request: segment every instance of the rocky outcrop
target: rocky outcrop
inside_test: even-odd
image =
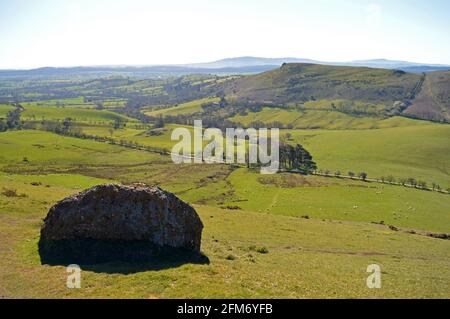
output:
[[[198,253],[200,250],[203,225],[194,208],[188,204],[182,201],[173,194],[157,187],[151,188],[142,184],[136,184],[129,186],[114,185],[110,184],[96,186],[77,194],[64,199],[51,208],[41,229],[40,250],[44,253],[82,256],[89,255],[102,256],[101,260],[110,255],[120,256],[126,259],[139,255],[147,255],[161,248],[172,248],[183,249]]]

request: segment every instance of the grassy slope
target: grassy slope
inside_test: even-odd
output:
[[[378,121],[373,124],[361,122],[361,126],[368,129],[358,129],[358,124],[352,130],[281,130],[279,135],[284,136],[287,132],[293,136],[288,143],[300,143],[310,150],[321,169],[338,170],[345,174],[350,170],[356,172],[365,171],[373,178],[391,175],[397,178],[406,178],[411,177],[423,180],[430,184],[434,182],[439,183],[441,187],[450,187],[450,156],[448,137],[450,133],[450,126],[396,117]],[[167,125],[161,136],[146,136],[143,130],[124,129],[114,131],[113,138],[128,140],[141,144],[170,150],[177,141],[171,141],[171,132],[178,125]],[[82,131],[88,134],[102,136],[111,136],[107,127],[85,127]],[[369,129],[367,125],[375,125],[381,129]],[[193,127],[187,127],[191,132]]]
[[[353,116],[340,112],[325,110],[303,110],[293,109],[271,108],[266,107],[259,112],[249,112],[245,115],[237,115],[230,119],[235,122],[247,127],[254,121],[260,121],[264,123],[271,123],[276,121],[281,123],[286,126],[290,125],[296,129],[326,129],[335,130],[370,129],[403,126],[412,126],[428,124],[427,122],[408,119],[401,117],[394,117],[386,118],[362,116]]]
[[[282,189],[272,185],[262,186],[258,179],[262,175],[250,173],[241,168],[228,176],[229,170],[217,165],[173,166],[157,155],[85,140],[80,140],[37,131],[1,132],[0,137],[2,171],[10,172],[0,174],[0,188],[13,188],[28,197],[11,199],[0,194],[0,295],[10,297],[289,297],[448,297],[450,274],[447,270],[449,242],[390,230],[367,222],[384,220],[397,226],[446,231],[450,228],[448,219],[449,197],[445,195],[408,189],[312,177],[293,188]],[[139,181],[159,184],[192,202],[201,202],[211,205],[237,205],[256,212],[223,210],[209,206],[196,206],[205,225],[203,237],[203,250],[210,260],[210,265],[187,264],[175,267],[167,264],[142,265],[112,264],[89,266],[82,273],[82,290],[70,290],[65,287],[65,267],[41,265],[36,247],[42,218],[56,201],[83,188],[106,181],[105,178],[126,182]],[[374,291],[365,288],[366,266],[373,263],[381,264],[383,272],[383,289]],[[250,246],[269,248],[269,254],[258,254]],[[362,221],[366,222],[322,221],[321,218]],[[311,215],[311,220],[295,218],[301,213]],[[23,163],[23,156],[29,157],[30,163]],[[42,182],[41,186],[32,186],[31,182]],[[228,255],[232,255],[236,258],[229,261]]]
[[[31,106],[46,106],[44,107],[53,106],[62,106],[66,107],[85,108],[89,109],[96,107],[96,103],[92,102],[85,102],[82,96],[77,98],[72,98],[53,100],[42,100],[34,102],[25,102],[21,103],[24,107]],[[121,99],[109,99],[107,100],[102,100],[103,106],[107,108],[111,108],[122,107],[124,106],[125,100]]]
[[[201,106],[206,103],[218,102],[220,100],[217,98],[206,98],[192,101],[167,108],[160,109],[147,111],[144,111],[144,114],[151,116],[168,115],[182,115],[195,113],[200,112],[203,110]]]
[[[320,168],[334,171],[338,169],[345,174],[350,170],[356,173],[364,171],[374,178],[390,175],[397,177],[411,177],[424,180],[429,183],[436,182],[445,188],[450,187],[450,145],[448,141],[450,134],[450,125],[428,124],[411,126],[370,130],[331,131],[330,130],[302,131],[289,130],[293,137],[293,142],[300,142],[312,153]]]
[[[50,169],[77,167],[81,168],[88,167],[115,165],[130,165],[162,160],[161,156],[156,154],[133,151],[125,148],[117,147],[104,143],[98,143],[87,140],[78,139],[59,136],[51,133],[39,131],[9,131],[0,134],[0,145],[2,151],[0,155],[0,167],[7,166],[22,171],[32,170],[37,168]],[[24,157],[27,157],[28,163],[23,162]]]
[[[1,210],[0,221],[0,295],[4,297],[122,297],[156,298],[267,297],[307,298],[328,297],[428,297],[449,298],[450,273],[447,266],[450,261],[448,256],[449,242],[422,236],[390,231],[386,227],[363,223],[323,221],[314,219],[306,220],[297,218],[240,211],[232,212],[206,206],[196,206],[205,225],[202,250],[208,257],[211,263],[200,265],[189,264],[177,265],[161,262],[143,265],[130,265],[123,263],[83,266],[81,289],[67,289],[65,285],[67,273],[65,267],[41,265],[37,249],[40,224],[48,209],[55,201],[76,191],[77,183],[68,182],[62,183],[49,182],[50,187],[32,186],[28,183],[37,177],[31,176],[28,181],[24,178],[11,180],[0,179],[0,185],[15,188],[21,193],[27,194],[27,198],[11,199],[0,195]],[[374,262],[382,267],[382,289],[370,290],[364,285],[367,277],[366,267]],[[251,247],[268,247],[269,254],[258,254]],[[98,180],[85,178],[85,184],[98,184]],[[227,259],[231,254],[235,260]]]
[[[333,219],[372,222],[383,221],[387,224],[409,228],[445,232],[450,231],[450,195],[409,189],[403,187],[319,177],[288,176],[289,186],[281,186],[275,182],[265,183],[261,178],[266,178],[257,173],[249,172],[245,169],[237,169],[224,182],[220,181],[214,185],[208,185],[202,188],[196,189],[181,195],[185,199],[222,207],[231,206],[237,206],[244,210],[265,213],[295,216],[299,217],[305,215],[315,218]],[[283,179],[281,175],[269,178]]]
[[[22,113],[22,120],[63,120],[69,117],[78,122],[101,123],[111,123],[118,119],[125,121],[135,122],[136,120],[127,117],[107,110],[96,110],[72,107],[64,108],[44,106],[27,105]]]
[[[161,135],[153,136],[149,136],[145,134],[146,130],[139,130],[127,128],[123,129],[115,130],[112,135],[112,137],[118,140],[125,140],[140,143],[138,144],[145,145],[169,150],[177,143],[171,141],[171,136],[173,129],[181,126],[169,124],[165,126],[164,130],[162,130]],[[90,127],[83,127],[82,130],[85,133],[90,135],[105,136],[111,137],[110,133],[109,128],[105,127],[92,126]],[[191,131],[192,131],[192,127],[186,127]]]

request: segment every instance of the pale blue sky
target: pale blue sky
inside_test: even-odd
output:
[[[240,56],[291,57],[308,58],[327,61],[343,61],[378,58],[398,59],[418,62],[450,64],[450,1],[444,0],[308,0],[225,0],[122,0],[0,0],[0,68],[30,68],[46,66],[61,66],[131,64],[138,65],[204,62],[223,58]]]

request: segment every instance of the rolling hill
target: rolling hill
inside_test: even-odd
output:
[[[403,71],[416,73],[429,72],[443,70],[450,70],[450,65],[434,64],[420,63],[396,60],[382,59],[359,60],[343,62],[329,62],[310,59],[290,57],[278,58],[271,58],[259,57],[245,56],[243,57],[228,58],[206,63],[201,63],[185,65],[196,68],[212,68],[241,67],[272,66],[275,68],[280,66],[284,63],[309,63],[325,65],[344,66],[367,67],[373,68],[392,69],[403,70]]]
[[[308,101],[340,99],[353,102],[358,101],[370,104],[383,104],[386,112],[398,111],[402,104],[409,100],[414,89],[422,76],[406,73],[402,71],[353,67],[341,67],[310,64],[284,64],[281,68],[255,75],[244,77],[229,84],[225,91],[230,99],[238,103],[271,105],[270,106],[294,105],[298,106]]]

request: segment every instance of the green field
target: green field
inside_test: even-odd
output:
[[[345,176],[349,170],[357,174],[362,171],[369,173],[369,178],[377,179],[391,175],[397,179],[404,178],[413,178],[427,182],[428,184],[437,183],[444,189],[450,187],[450,145],[447,140],[450,135],[450,126],[397,117],[378,121],[379,129],[321,130],[280,130],[280,136],[288,143],[299,143],[305,146],[312,154],[320,169],[329,170],[333,173],[338,170]],[[139,130],[128,128],[113,131],[111,136],[110,128],[99,126],[90,126],[82,127],[82,131],[87,134],[108,137],[112,137],[117,140],[127,140],[143,145],[164,149],[169,151],[178,141],[171,141],[172,130],[181,126],[173,124],[167,124],[163,129],[159,130],[160,135],[151,135],[145,130]],[[187,128],[192,132],[192,127],[183,126]]]
[[[69,68],[60,74],[51,68],[29,71],[5,71],[0,79],[0,298],[321,298],[450,298],[450,157],[449,92],[450,72],[419,74],[387,69],[289,63],[260,74],[219,76],[214,74],[172,75],[152,71],[154,67],[113,68],[103,71]],[[106,183],[123,184],[142,183],[169,191],[196,209],[204,225],[202,236],[202,258],[182,259],[176,251],[142,263],[117,262],[82,264],[81,289],[66,289],[66,264],[47,265],[39,252],[40,231],[49,209],[62,199],[96,185]],[[282,144],[282,172],[265,176],[256,165],[202,164],[174,164],[170,153],[177,142],[170,139],[175,129],[184,127],[193,135],[193,119],[203,120],[204,128],[259,127],[278,128]],[[382,289],[368,289],[366,282],[368,265],[381,266]],[[296,173],[310,164],[309,152],[317,166],[309,176]],[[249,139],[240,139],[233,144],[248,149]],[[308,152],[295,145],[300,143]]]
[[[410,177],[425,181],[429,184],[435,182],[446,188],[450,187],[450,145],[448,141],[450,134],[450,125],[426,124],[410,126],[369,130],[317,130],[311,131],[303,130],[299,131],[295,130],[282,131],[292,134],[292,142],[299,142],[311,151],[319,166],[323,170],[327,169],[334,173],[337,169],[346,175],[348,171],[358,172],[365,171],[373,178],[391,175],[397,178],[406,178]]]
[[[124,148],[115,147],[105,143],[100,143],[73,138],[59,136],[51,133],[39,131],[9,131],[0,134],[0,143],[2,151],[0,155],[0,167],[4,170],[12,171],[20,173],[46,171],[55,171],[59,173],[76,168],[81,169],[88,168],[92,169],[96,167],[109,167],[113,164],[118,165],[129,165],[146,163],[165,160],[155,153],[139,152]]]
[[[224,207],[237,207],[246,211],[253,211],[263,213],[301,217],[306,215],[312,218],[372,222],[384,221],[386,224],[426,231],[447,232],[450,228],[450,195],[404,188],[404,187],[331,178],[285,174],[274,176],[262,176],[257,172],[250,172],[245,169],[237,169],[224,180],[182,194],[181,197],[191,201]]]
[[[73,121],[91,123],[113,123],[117,119],[124,121],[136,122],[137,121],[109,110],[99,110],[71,107],[65,108],[61,107],[28,105],[23,107],[26,109],[22,112],[22,120],[48,120],[52,121],[59,120],[63,120],[70,117]]]
[[[92,109],[97,107],[97,102],[101,102],[102,106],[106,108],[119,108],[124,106],[125,100],[121,99],[104,99],[97,101],[90,101],[86,100],[82,97],[75,98],[58,99],[48,100],[42,100],[31,102],[22,102],[21,105],[25,107],[33,107],[37,106],[42,107],[59,107],[70,108],[72,107],[77,108]]]
[[[0,296],[7,297],[87,298],[91,297],[186,298],[240,297],[255,298],[269,297],[304,298],[331,297],[343,298],[406,297],[426,297],[449,298],[449,241],[423,236],[426,231],[446,232],[450,231],[450,199],[448,195],[379,184],[311,176],[289,175],[264,176],[244,169],[233,170],[225,165],[172,165],[169,158],[155,154],[92,141],[59,136],[51,133],[35,131],[12,131],[0,134],[0,190],[16,189],[17,198],[0,194]],[[66,289],[66,267],[41,265],[37,247],[42,219],[53,204],[64,197],[93,185],[110,181],[126,183],[138,181],[162,186],[194,204],[205,226],[202,238],[202,250],[209,260],[209,264],[180,264],[162,261],[146,264],[111,263],[82,266],[82,289]],[[382,289],[371,290],[366,287],[367,265],[377,263],[383,270]],[[381,221],[399,227],[401,231],[394,231],[383,225],[371,224]],[[232,205],[242,209],[220,209]],[[414,228],[418,234],[405,233]],[[268,253],[258,253],[263,246]],[[299,218],[306,214],[311,219]]]
[[[183,115],[197,113],[203,111],[202,104],[209,103],[218,102],[220,98],[206,98],[192,101],[174,106],[152,110],[147,111],[144,109],[143,113],[150,116],[169,115]]]
[[[245,127],[251,126],[252,122],[259,121],[266,123],[280,122],[286,127],[290,126],[295,129],[318,129],[341,130],[364,129],[370,129],[385,128],[403,126],[407,126],[430,125],[430,123],[425,121],[413,120],[402,117],[393,117],[387,118],[349,115],[341,112],[325,110],[301,110],[293,108],[289,109],[281,108],[270,108],[266,107],[259,112],[249,112],[245,115],[237,115],[231,118],[231,120]]]

